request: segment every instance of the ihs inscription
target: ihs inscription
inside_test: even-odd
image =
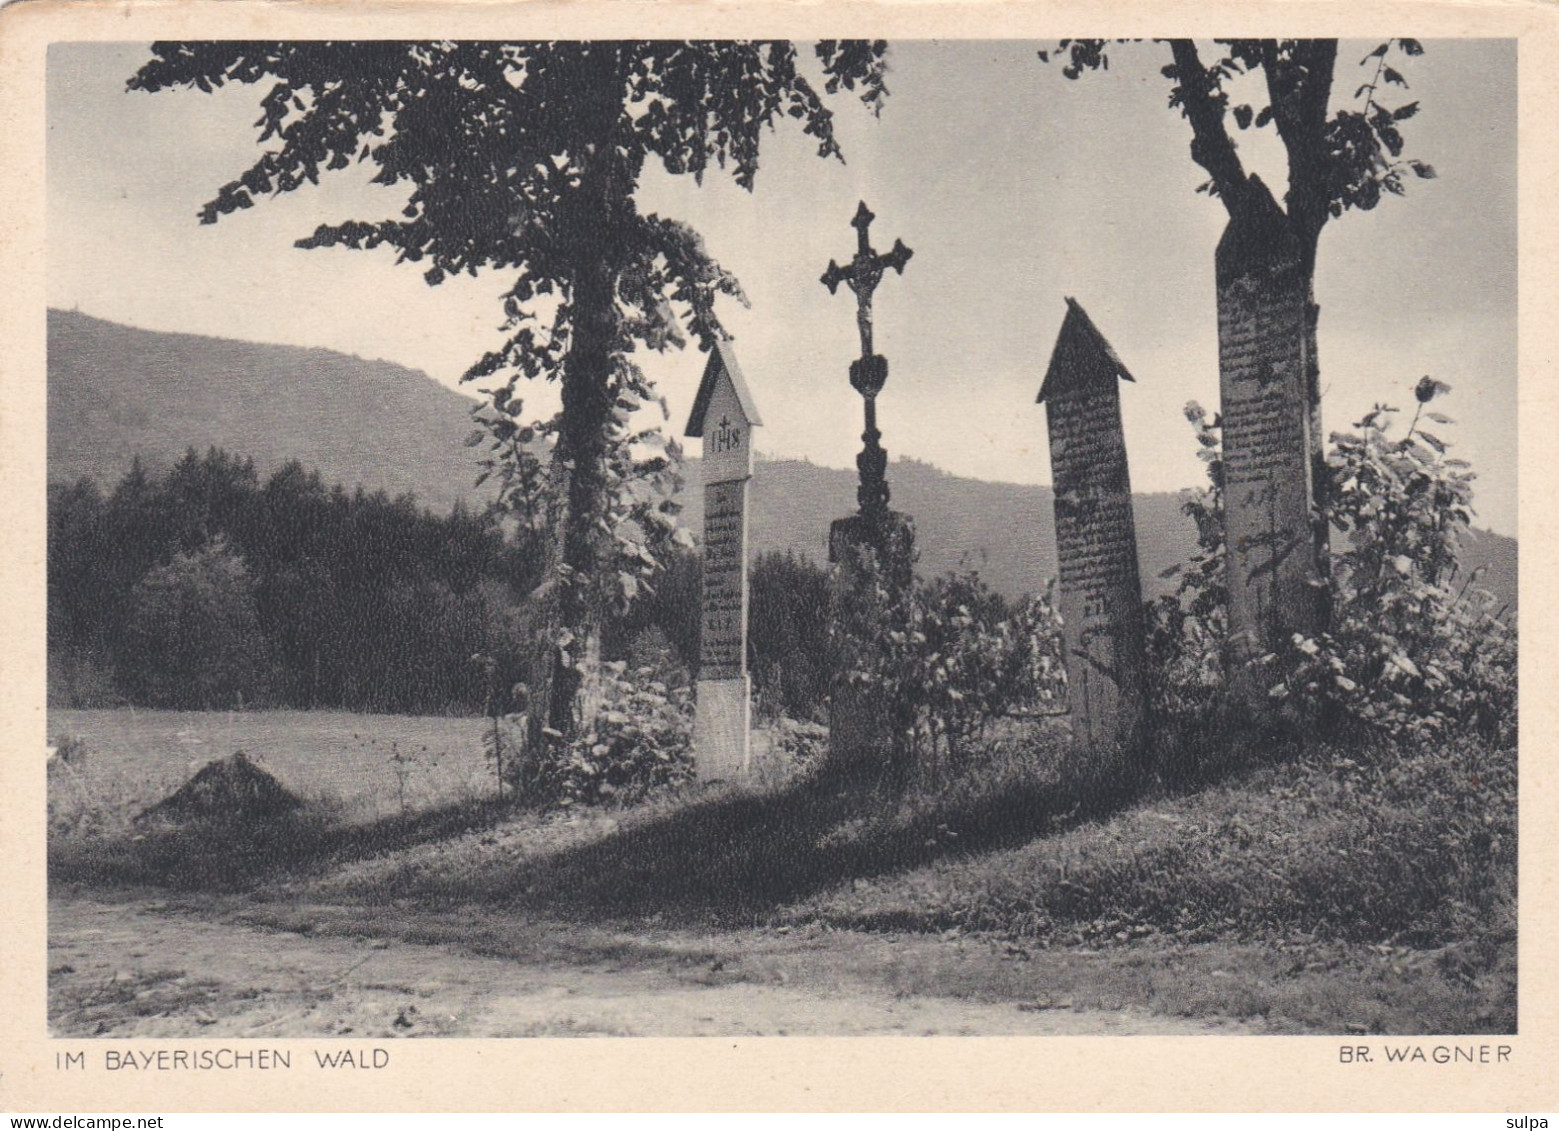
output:
[[[742,429],[731,424],[728,417],[722,416],[713,438],[713,450],[716,454],[736,451],[740,449],[742,441]]]

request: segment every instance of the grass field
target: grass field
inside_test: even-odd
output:
[[[169,795],[208,762],[241,750],[299,797],[323,803],[351,822],[370,821],[398,814],[402,808],[421,809],[492,793],[496,786],[482,748],[483,719],[373,715],[324,711],[176,712],[121,708],[112,710],[52,710],[48,722],[51,743],[68,736],[85,744],[85,757],[51,783],[50,816],[62,820],[79,810],[94,809],[108,825],[128,821],[144,808]]]

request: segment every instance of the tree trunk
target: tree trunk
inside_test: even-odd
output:
[[[1319,237],[1329,218],[1327,123],[1337,52],[1336,39],[1316,39],[1297,43],[1286,61],[1272,50],[1263,66],[1275,124],[1287,150],[1289,165],[1289,189],[1286,199],[1286,212],[1299,240],[1306,286],[1305,353],[1306,392],[1309,402],[1309,430],[1314,511],[1313,522],[1314,551],[1322,587],[1317,600],[1318,631],[1328,630],[1331,620],[1329,533],[1330,498],[1322,415],[1317,331],[1320,309],[1315,299],[1314,281]]]
[[[568,643],[555,649],[546,712],[549,727],[572,738],[590,712],[589,693],[598,676],[601,622],[596,575],[600,565],[600,518],[604,511],[604,472],[611,407],[611,379],[616,332],[615,281],[610,264],[597,254],[580,266],[572,294],[574,336],[564,373],[561,465],[565,478],[560,537],[562,575],[557,592],[558,621]]]
[[[617,255],[624,213],[630,209],[634,177],[615,152],[614,133],[621,110],[618,51],[602,43],[583,49],[578,90],[581,126],[576,155],[581,167],[581,206],[564,233],[573,263],[569,303],[573,334],[562,377],[562,418],[556,469],[562,472],[559,555],[562,568],[557,587],[557,624],[566,643],[554,647],[545,705],[546,726],[570,739],[588,727],[599,707],[599,674],[602,616],[599,580],[603,541],[611,535],[601,529],[606,500],[605,466],[610,444],[617,354],[622,347],[616,299]]]
[[[1270,41],[1262,62],[1274,123],[1287,151],[1290,180],[1283,220],[1299,244],[1305,294],[1303,354],[1311,480],[1313,550],[1321,586],[1314,599],[1313,631],[1322,632],[1330,626],[1329,499],[1322,416],[1317,335],[1319,308],[1314,296],[1315,261],[1320,233],[1328,220],[1327,155],[1327,117],[1337,50],[1336,39],[1300,40],[1287,55],[1279,51],[1277,41]],[[1221,97],[1217,76],[1202,65],[1193,39],[1169,41],[1186,115],[1193,129],[1192,159],[1208,173],[1234,222],[1269,207],[1270,195],[1255,176],[1246,173],[1226,126],[1227,98]]]

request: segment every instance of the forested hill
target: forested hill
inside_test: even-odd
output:
[[[478,474],[477,455],[463,444],[473,427],[469,413],[474,401],[409,368],[332,351],[136,329],[74,312],[51,310],[48,316],[48,456],[50,481],[67,483],[86,476],[110,490],[138,454],[152,469],[166,469],[191,447],[203,452],[212,445],[253,460],[263,477],[293,458],[318,471],[325,482],[385,490],[391,497],[413,492],[421,503],[443,513],[458,499],[481,505],[473,485]]]
[[[217,446],[254,461],[263,478],[290,458],[320,471],[322,480],[416,495],[423,504],[443,512],[458,498],[478,506],[476,454],[463,444],[471,429],[470,400],[417,371],[329,351],[133,329],[78,313],[49,312],[49,478],[57,482],[88,476],[110,490],[138,454],[152,466],[170,467],[187,449]],[[976,569],[998,591],[1013,597],[1035,590],[1056,573],[1051,492],[1045,487],[964,479],[915,460],[899,460],[888,468],[894,506],[915,518],[921,573],[930,577],[954,569]],[[786,550],[823,561],[829,523],[854,509],[855,472],[792,460],[760,460],[752,487],[751,533],[757,550]],[[1190,554],[1196,535],[1175,494],[1147,494],[1134,500],[1144,587],[1150,595],[1165,590],[1158,573]],[[1484,585],[1514,603],[1516,584],[1515,542],[1482,533],[1468,549],[1469,566],[1487,565]],[[696,462],[689,464],[686,517],[696,532],[702,503]]]

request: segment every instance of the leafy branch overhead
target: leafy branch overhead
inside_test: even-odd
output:
[[[510,332],[516,330],[534,302],[563,296],[580,246],[614,249],[639,282],[619,296],[636,311],[627,333],[653,347],[680,342],[665,303],[682,305],[701,344],[719,330],[710,302],[716,292],[740,296],[736,282],[709,257],[697,236],[672,220],[638,214],[630,195],[647,160],[700,180],[714,167],[750,190],[757,172],[761,133],[785,118],[798,120],[824,157],[841,157],[831,112],[797,65],[795,46],[786,40],[765,42],[509,43],[354,42],[350,43],[161,43],[129,84],[130,90],[201,89],[270,81],[256,125],[263,151],[249,170],[221,188],[199,213],[203,224],[254,205],[256,199],[317,183],[323,173],[367,162],[377,169],[373,182],[408,190],[399,216],[322,225],[298,246],[391,247],[401,261],[425,264],[428,283],[489,268],[517,272],[504,304]],[[850,90],[876,112],[884,97],[885,42],[825,41],[815,48],[829,91]],[[567,330],[566,320],[544,332],[514,333],[504,350],[480,360],[471,377],[518,365],[529,375],[557,376],[561,359],[549,345]],[[608,155],[622,193],[603,214],[595,194],[585,191],[586,165]]]
[[[1161,71],[1171,82],[1168,100],[1192,125],[1191,156],[1210,176],[1201,189],[1223,199],[1232,216],[1260,205],[1261,181],[1243,167],[1229,124],[1231,117],[1237,130],[1275,128],[1288,154],[1287,210],[1311,256],[1325,222],[1350,209],[1373,210],[1385,193],[1404,194],[1406,174],[1433,179],[1434,168],[1420,160],[1403,158],[1405,143],[1400,125],[1418,113],[1419,102],[1396,99],[1391,88],[1408,89],[1408,81],[1393,62],[1424,53],[1419,40],[1395,37],[1380,44],[1359,61],[1365,80],[1353,91],[1351,100],[1331,113],[1332,90],[1338,47],[1336,40],[1221,39],[1217,56],[1205,62],[1193,39],[1158,40],[1168,45],[1172,59]],[[1058,52],[1039,51],[1041,60],[1064,59],[1063,73],[1069,80],[1109,66],[1109,40],[1061,39]],[[1247,74],[1264,79],[1266,101],[1232,103],[1230,86]]]

